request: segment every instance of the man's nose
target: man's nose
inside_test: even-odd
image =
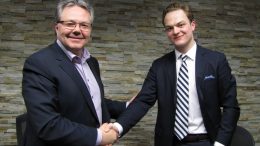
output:
[[[172,31],[173,31],[174,34],[178,34],[180,30],[179,28],[174,26]]]
[[[81,31],[80,26],[78,23],[73,30],[73,32],[75,35],[79,35]]]

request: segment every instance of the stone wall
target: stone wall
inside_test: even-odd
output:
[[[173,49],[166,37],[161,22],[161,14],[162,10],[171,0],[133,0],[129,1],[123,0],[93,0],[93,4],[95,8],[95,20],[93,29],[92,42],[88,46],[92,55],[98,58],[102,73],[102,77],[105,87],[106,97],[119,100],[128,100],[139,91],[152,61]],[[260,103],[259,93],[260,85],[260,2],[256,0],[182,0],[187,2],[193,7],[197,21],[196,37],[199,43],[206,47],[223,52],[226,54],[230,64],[237,79],[238,89],[238,98],[241,109],[241,113],[239,124],[248,129],[253,135],[255,140],[260,144],[260,111],[258,107]],[[21,93],[22,68],[25,58],[34,52],[51,43],[55,40],[53,25],[55,5],[56,1],[50,0],[0,0],[0,43],[0,146],[12,146],[16,145],[15,117],[20,114],[26,111]],[[116,146],[149,146],[153,144],[153,134],[157,108],[155,105],[148,113],[131,131],[116,144]]]

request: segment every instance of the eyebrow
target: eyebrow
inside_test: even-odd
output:
[[[62,20],[56,22],[70,22],[81,23],[85,23],[92,24],[90,22],[86,21],[78,22],[74,20],[65,20],[61,21]]]
[[[185,24],[186,22],[183,20],[173,25],[165,25],[165,27],[169,27],[176,26],[181,24]]]

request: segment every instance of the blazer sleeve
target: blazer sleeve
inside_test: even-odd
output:
[[[30,126],[37,135],[37,137],[46,143],[52,145],[63,145],[78,146],[82,145],[87,146],[93,146],[96,144],[97,134],[97,130],[94,126],[90,127],[80,123],[72,121],[62,115],[61,116],[58,99],[57,83],[48,73],[48,65],[37,56],[35,56],[27,59],[24,65],[23,74],[22,88],[22,92],[27,109],[28,117]]]
[[[220,127],[218,130],[216,140],[217,141],[226,145],[229,143],[232,137],[232,134],[235,130],[240,113],[240,109],[238,105],[236,87],[237,89],[235,77],[231,74],[231,69],[226,58],[224,54],[221,53],[218,65],[217,74],[218,72],[218,91],[220,99],[220,106],[223,107],[222,116],[220,123]]]
[[[126,107],[126,102],[117,101],[105,98],[105,102],[107,106],[108,111],[112,119],[116,119],[125,111]]]

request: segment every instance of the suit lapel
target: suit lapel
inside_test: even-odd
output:
[[[170,87],[174,88],[170,91],[173,91],[171,92],[171,96],[169,96],[173,98],[170,98],[167,102],[171,103],[175,103],[172,105],[174,105],[173,109],[175,109],[176,103],[176,98],[173,97],[176,97],[177,93],[176,92],[176,82],[177,78],[176,73],[176,60],[175,51],[174,51],[172,52],[171,52],[169,57],[167,61],[166,67],[167,71],[166,72],[168,73],[168,77],[166,83],[169,83],[169,87]],[[174,111],[175,113],[175,110]]]
[[[104,96],[103,86],[102,82],[100,78],[100,74],[96,68],[98,68],[98,67],[95,63],[92,57],[88,59],[87,62],[96,80],[98,84],[100,89],[101,96],[102,100]]]
[[[82,78],[78,72],[74,65],[69,59],[66,55],[56,43],[54,44],[56,45],[54,49],[56,49],[59,55],[58,55],[57,59],[60,63],[60,67],[68,74],[78,87],[80,90],[82,94],[85,101],[86,101],[90,108],[92,113],[95,117],[99,124],[98,119],[94,105],[87,87],[84,82]]]
[[[197,46],[196,59],[195,67],[196,81],[197,92],[200,103],[201,103],[204,101],[204,97],[202,92],[203,88],[203,79],[206,69],[206,63],[207,61],[205,57],[206,53],[204,49],[199,46]],[[203,106],[202,104],[200,105]]]
[[[102,115],[102,122],[108,122],[110,119],[109,113],[105,104],[104,97],[104,91],[103,84],[100,77],[100,73],[98,63],[94,60],[95,59],[91,57],[91,58],[88,59],[87,62],[97,82],[99,86],[101,95],[101,99]]]

